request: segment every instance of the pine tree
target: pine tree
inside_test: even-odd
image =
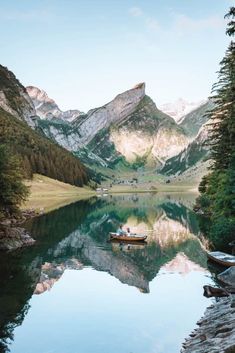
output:
[[[17,158],[11,154],[9,150],[4,145],[0,145],[0,217],[5,214],[12,214],[18,211],[20,205],[26,198],[28,194],[28,190],[26,186],[22,183],[23,177],[22,170],[19,162]]]
[[[202,179],[199,189],[201,194],[197,201],[200,208],[209,216],[211,223],[208,234],[209,237],[217,248],[223,248],[234,237],[235,231],[235,138],[235,43],[231,41],[220,66],[218,81],[213,87],[213,98],[215,105],[214,109],[210,111],[208,115],[212,122],[210,126],[209,143],[211,147],[211,155],[213,162],[211,173]],[[229,36],[234,36],[235,32],[235,7],[231,7],[225,18],[230,19],[226,32]]]
[[[224,57],[220,64],[221,66],[219,73],[219,80],[213,87],[214,96],[212,97],[215,103],[215,108],[208,114],[212,121],[209,138],[211,147],[211,155],[214,162],[214,170],[224,170],[228,169],[231,163],[232,156],[235,150],[235,43],[231,41]],[[232,37],[235,33],[235,24],[234,20],[235,16],[235,7],[232,7],[229,12],[225,17],[228,18],[232,17],[232,19],[229,23],[226,33]]]

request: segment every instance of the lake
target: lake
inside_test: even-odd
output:
[[[78,202],[28,221],[26,227],[37,241],[34,246],[13,253],[1,255],[0,264],[0,336],[3,353],[8,348],[11,353],[174,353],[180,353],[181,344],[212,301],[203,297],[203,284],[214,284],[213,275],[207,267],[207,258],[201,247],[199,239],[200,234],[197,217],[192,210],[195,196],[190,194],[175,194],[131,194],[94,198]],[[138,233],[148,234],[147,245],[120,244],[108,242],[108,233],[116,230],[120,223]]]

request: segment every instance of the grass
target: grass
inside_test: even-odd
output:
[[[33,209],[37,211],[49,212],[50,211],[81,199],[88,198],[96,194],[96,192],[87,187],[76,187],[69,184],[58,181],[38,174],[34,174],[33,180],[25,181],[25,183],[30,189],[30,195],[28,200],[22,205],[22,209]]]
[[[126,184],[114,184],[112,179],[102,183],[102,187],[108,188],[110,194],[133,193],[153,193],[172,192],[177,193],[198,192],[197,188],[200,180],[197,176],[197,172],[195,171],[195,176],[191,171],[190,175],[184,176],[180,176],[176,178],[171,178],[171,183],[166,183],[167,177],[157,174],[155,170],[143,171],[130,171],[126,172],[118,170],[120,171],[111,171],[115,175],[115,179],[125,181],[130,180],[134,178],[138,178],[138,183],[134,185]],[[30,196],[26,203],[22,207],[22,209],[32,209],[39,211],[48,212],[52,210],[66,205],[73,202],[96,195],[96,192],[87,187],[77,187],[37,174],[35,174],[32,180],[24,182],[30,187]]]

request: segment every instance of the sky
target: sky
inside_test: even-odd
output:
[[[235,1],[227,0],[30,0],[0,0],[0,42],[1,64],[8,67],[25,86],[30,85],[36,86],[46,91],[57,103],[61,109],[78,109],[85,112],[92,108],[99,107],[113,99],[116,95],[131,88],[139,82],[146,82],[146,92],[158,106],[175,100],[180,97],[190,101],[196,101],[207,98],[210,93],[212,84],[216,81],[220,62],[223,57],[229,41],[225,34],[226,24],[223,17]]]

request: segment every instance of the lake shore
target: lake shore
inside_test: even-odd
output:
[[[21,207],[22,214],[17,219],[13,217],[13,218],[4,220],[1,225],[0,240],[0,248],[3,250],[13,250],[22,247],[31,245],[35,242],[25,231],[20,225],[28,219],[46,213],[84,199],[102,195],[88,187],[78,187],[55,180],[39,174],[35,174],[32,180],[25,181],[25,183],[29,188],[30,194],[28,199]],[[134,186],[126,185],[113,185],[108,191],[109,195],[127,194],[148,193],[154,194],[159,193],[178,193],[182,194],[191,193],[197,193],[197,188],[190,185],[176,185],[172,184],[158,183],[156,188],[153,189],[148,183],[140,183]]]
[[[2,220],[0,224],[0,250],[5,251],[10,251],[27,246],[34,245],[35,241],[26,231],[22,226],[22,225],[26,220],[51,211],[83,199],[89,198],[96,195],[96,192],[87,187],[77,187],[37,174],[35,174],[32,180],[25,181],[25,183],[29,188],[30,194],[28,199],[21,207],[21,212],[19,215]]]
[[[217,302],[212,305],[208,307],[204,315],[197,323],[199,327],[192,332],[183,344],[183,348],[181,349],[181,353],[203,353],[207,352],[222,353],[234,353],[235,351],[235,295],[231,295],[230,297],[226,298],[219,298]]]

